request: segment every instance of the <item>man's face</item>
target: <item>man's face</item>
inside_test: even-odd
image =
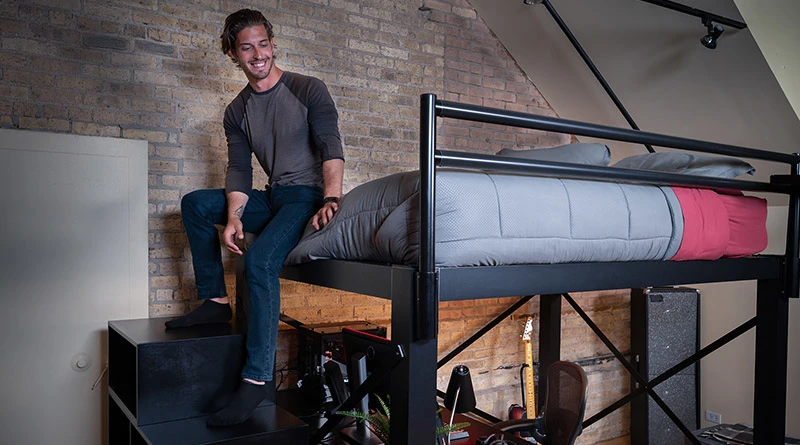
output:
[[[274,65],[273,54],[274,47],[273,42],[269,39],[265,26],[259,25],[246,28],[241,31],[237,34],[235,49],[229,53],[229,56],[236,59],[247,77],[252,82],[256,82],[267,78],[272,70]]]

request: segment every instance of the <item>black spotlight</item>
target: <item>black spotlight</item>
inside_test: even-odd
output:
[[[704,20],[704,24],[706,25],[708,30],[708,34],[701,38],[700,41],[705,48],[714,49],[717,47],[717,40],[724,31],[724,27],[721,25],[712,23],[711,20]]]

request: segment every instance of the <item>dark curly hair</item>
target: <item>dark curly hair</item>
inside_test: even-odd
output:
[[[272,25],[264,16],[261,12],[249,9],[242,9],[231,14],[227,17],[220,37],[221,41],[221,49],[223,53],[227,55],[231,51],[235,52],[236,38],[239,32],[246,28],[253,26],[264,25],[269,39],[273,40],[274,35]],[[238,65],[238,61],[232,57],[233,62]]]

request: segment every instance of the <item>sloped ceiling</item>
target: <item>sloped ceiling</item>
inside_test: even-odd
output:
[[[637,0],[550,0],[641,130],[787,153],[800,151],[800,123],[748,29],[737,30],[727,26],[716,49],[710,50],[698,43],[706,31],[699,18]],[[542,93],[560,117],[625,128],[629,126],[543,5],[525,5],[522,0],[470,0],[473,6]],[[732,0],[705,1],[684,0],[680,3],[740,21],[744,21]],[[788,174],[787,166],[749,160],[758,169],[754,179],[767,181],[770,174]],[[612,163],[626,156],[647,152],[643,146],[612,143]],[[771,204],[779,203],[772,197]]]

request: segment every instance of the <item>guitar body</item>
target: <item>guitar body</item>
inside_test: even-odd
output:
[[[518,404],[512,404],[508,410],[508,419],[513,420],[523,419],[527,419],[527,416],[525,408]]]

